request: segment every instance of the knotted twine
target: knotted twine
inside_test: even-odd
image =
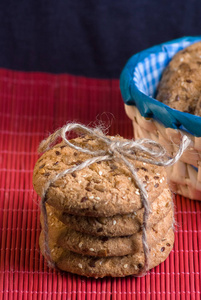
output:
[[[177,162],[185,150],[190,145],[191,141],[187,136],[183,136],[179,149],[175,156],[171,158],[166,154],[166,150],[158,143],[152,140],[147,139],[131,140],[119,140],[118,137],[109,138],[104,134],[100,128],[92,128],[76,123],[69,123],[56,131],[40,143],[38,151],[43,152],[49,150],[59,137],[69,146],[80,152],[92,155],[92,158],[88,159],[80,164],[67,169],[56,175],[45,184],[41,198],[41,209],[44,219],[44,249],[46,258],[51,267],[55,268],[56,264],[52,260],[48,240],[48,218],[45,204],[47,200],[46,196],[49,188],[54,182],[67,174],[72,174],[73,172],[81,170],[97,162],[114,160],[119,161],[126,165],[136,185],[140,192],[141,201],[144,208],[142,228],[142,240],[145,262],[140,274],[141,275],[145,274],[148,269],[149,263],[149,247],[147,241],[147,230],[148,218],[151,211],[148,199],[148,195],[144,185],[137,175],[137,171],[135,168],[134,161],[136,160],[155,165],[162,166],[170,166]],[[106,150],[92,150],[72,144],[66,137],[66,132],[74,131],[78,133],[83,133],[88,135],[93,138],[103,142],[106,146]],[[139,156],[139,152],[140,152],[146,155]],[[133,160],[132,164],[128,159]]]

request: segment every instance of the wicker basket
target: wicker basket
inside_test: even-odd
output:
[[[133,121],[134,135],[136,139],[141,138],[148,138],[157,141],[166,148],[168,153],[171,155],[177,151],[183,134],[188,135],[192,141],[192,147],[187,150],[176,164],[167,168],[167,174],[170,186],[173,192],[180,194],[191,199],[201,200],[201,117],[194,116],[187,113],[182,113],[176,110],[170,108],[153,98],[155,91],[163,70],[171,58],[176,52],[201,39],[201,37],[193,38],[189,37],[172,41],[165,44],[153,47],[134,56],[129,60],[121,75],[120,82],[120,86],[125,105],[125,110],[129,118]],[[161,59],[161,54],[159,54],[159,65],[155,56],[164,51],[167,53],[167,46],[173,51],[168,53],[168,58]],[[157,70],[153,65],[149,66],[149,73],[146,68],[148,59],[150,64],[150,56],[158,66]]]

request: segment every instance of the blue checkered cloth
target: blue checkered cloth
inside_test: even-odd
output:
[[[120,88],[124,102],[128,105],[136,105],[142,116],[146,117],[153,118],[160,122],[166,127],[185,130],[193,135],[201,137],[201,117],[181,112],[171,108],[160,102],[154,99],[155,93],[163,71],[173,56],[179,51],[192,44],[201,40],[201,36],[195,37],[186,37],[174,40],[148,49],[136,54],[130,58],[123,70],[120,77]]]

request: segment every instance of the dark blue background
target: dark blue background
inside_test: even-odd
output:
[[[68,73],[92,77],[107,78],[118,78],[123,67],[129,57],[136,52],[156,44],[179,37],[189,35],[201,35],[201,0],[195,0],[120,0],[27,0],[0,0],[0,67],[29,71],[43,71],[57,73]]]

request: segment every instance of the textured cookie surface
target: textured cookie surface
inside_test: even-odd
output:
[[[177,53],[172,59],[169,64],[164,71],[160,82],[158,88],[158,92],[156,98],[158,100],[173,108],[183,112],[186,112],[197,115],[201,116],[201,98],[200,94],[201,86],[201,42],[192,45]]]
[[[51,255],[52,260],[58,268],[64,271],[75,273],[81,275],[92,277],[103,277],[107,276],[120,277],[131,275],[135,275],[139,274],[144,264],[144,252],[138,252],[132,255],[121,256],[113,257],[99,258],[90,256],[84,256],[64,249],[58,246],[55,242],[55,240],[50,240],[49,244]],[[150,250],[149,261],[149,269],[150,269],[158,265],[166,259],[172,249],[174,241],[174,234],[173,229],[170,229],[164,238],[158,243]],[[45,257],[44,242],[44,235],[42,230],[40,237],[40,247],[43,254]]]
[[[99,163],[95,163],[88,167],[86,167],[82,170],[66,175],[52,184],[46,193],[47,203],[58,209],[72,214],[90,216],[112,216],[118,214],[128,214],[141,208],[142,206],[139,190],[132,179],[129,171],[125,165],[119,161],[110,160],[112,161],[103,161]],[[45,152],[35,165],[33,177],[33,184],[37,193],[41,196],[44,190],[45,184],[57,174],[73,166],[78,165],[91,157],[91,156],[77,151],[70,147],[63,144],[60,144]],[[166,183],[166,177],[164,168],[142,163],[138,161],[130,161],[135,165],[139,178],[145,183],[150,202],[153,202],[161,193]],[[89,138],[77,138],[71,141],[80,146],[92,149],[104,149],[105,145],[100,143],[93,139]]]
[[[59,245],[63,248],[80,254],[94,256],[121,256],[135,253],[135,252],[143,250],[142,241],[142,231],[139,232],[130,236],[118,237],[97,237],[75,231],[76,230],[70,229],[66,224],[66,229],[64,224],[60,221],[48,209],[48,235],[50,239],[56,240],[58,245]],[[150,247],[151,247],[163,238],[166,234],[169,228],[173,226],[173,209],[161,221],[154,226],[151,226],[147,231],[147,241]],[[44,226],[44,222],[42,214],[41,219],[42,229]]]
[[[58,243],[62,248],[84,255],[97,256],[101,257],[112,256],[121,256],[135,253],[143,250],[142,237],[142,231],[130,236],[120,237],[97,237],[86,234],[81,233],[76,231],[70,228],[65,234],[61,234],[60,238],[58,239]],[[174,212],[170,211],[167,216],[154,226],[147,230],[147,242],[150,248],[151,248],[165,236],[168,230],[173,224],[173,213]],[[50,238],[51,240],[51,233],[49,233]]]
[[[132,214],[122,215],[117,215],[110,217],[96,217],[76,216],[57,210],[49,205],[48,209],[60,219],[64,223],[70,228],[81,232],[96,236],[122,236],[131,235],[139,231],[141,227],[143,220],[143,214],[144,210],[143,208],[138,210]],[[172,208],[172,204],[171,193],[167,186],[166,186],[165,190],[160,194],[158,198],[153,201],[151,205],[151,212],[149,216],[148,224],[153,225],[157,224],[161,219],[165,217]]]

